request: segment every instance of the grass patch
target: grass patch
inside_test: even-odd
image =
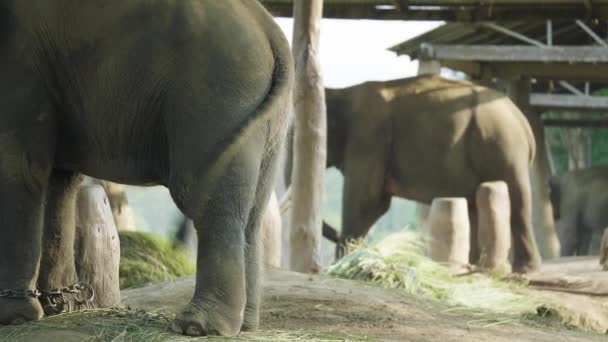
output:
[[[497,277],[480,274],[459,277],[451,275],[447,268],[426,257],[424,240],[419,233],[409,230],[390,235],[379,242],[370,246],[360,245],[356,246],[342,259],[328,269],[329,275],[350,279],[369,281],[387,288],[401,289],[410,294],[452,305],[454,310],[467,311],[472,314],[481,311],[485,313],[516,315],[521,316],[534,313],[541,303],[535,299],[515,292],[524,283],[500,281]]]
[[[41,321],[27,323],[22,325],[0,327],[0,340],[8,342],[29,341],[62,342],[69,341],[98,342],[166,342],[227,341],[275,341],[279,342],[298,341],[327,342],[365,341],[367,340],[335,335],[306,333],[302,331],[291,332],[283,331],[259,331],[255,333],[244,333],[235,338],[213,337],[203,337],[195,338],[174,334],[169,328],[174,316],[121,308],[102,309],[58,315]]]
[[[166,281],[178,277],[195,274],[196,268],[194,263],[186,250],[178,246],[174,246],[172,243],[153,234],[142,232],[120,232],[121,259],[120,264],[120,287],[124,288],[139,287],[154,282]]]

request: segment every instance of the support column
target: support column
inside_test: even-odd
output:
[[[544,128],[541,122],[540,117],[529,104],[530,90],[530,80],[527,78],[522,78],[500,82],[506,93],[520,109],[525,115],[532,129],[536,143],[536,155],[530,171],[533,207],[533,222],[536,239],[539,245],[541,256],[546,259],[555,258],[560,256],[560,242],[555,227],[552,208],[549,195],[549,179],[551,176],[551,172],[545,139]]]
[[[425,235],[428,235],[429,233],[427,222],[428,220],[430,209],[430,205],[425,203],[420,202],[416,202],[416,211],[417,227],[419,231]],[[441,68],[441,64],[438,60],[430,59],[420,59],[419,62],[417,75],[440,75]]]
[[[292,175],[292,197],[293,203],[291,215],[290,258],[291,269],[295,271],[315,273],[321,271],[322,206],[322,200],[324,185],[323,180],[326,163],[326,112],[325,97],[319,62],[319,49],[320,23],[322,16],[323,0],[296,0],[293,5],[294,11],[293,53],[295,62],[295,87],[293,96],[295,119],[294,146],[294,155]]]

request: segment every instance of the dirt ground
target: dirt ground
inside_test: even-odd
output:
[[[588,296],[543,289],[522,289],[529,294],[554,301],[567,308],[567,317],[563,317],[562,312],[541,319],[533,315],[531,320],[455,308],[409,295],[400,290],[389,290],[365,283],[334,278],[324,275],[312,276],[283,271],[269,271],[265,277],[264,294],[260,331],[241,335],[236,339],[191,339],[171,333],[168,328],[172,317],[191,297],[194,285],[194,277],[187,277],[122,292],[123,302],[134,310],[101,310],[88,313],[61,315],[38,322],[17,326],[0,328],[0,341],[21,342],[41,341],[48,342],[75,342],[86,341],[139,342],[240,341],[302,341],[325,342],[354,341],[412,341],[416,342],[481,341],[527,341],[544,342],[567,341],[608,341],[608,337],[602,333],[608,328],[608,296]],[[547,264],[543,273],[537,279],[554,275],[580,276],[587,289],[591,278],[593,290],[608,284],[608,272],[600,272],[595,260],[576,259]],[[562,320],[595,330],[595,333],[569,329],[560,323]],[[133,309],[146,310],[138,312]]]
[[[548,341],[606,341],[606,336],[569,330],[558,326],[548,327],[506,318],[501,320],[480,315],[466,314],[439,304],[421,300],[397,290],[389,290],[357,282],[332,278],[325,276],[309,276],[283,271],[272,271],[267,274],[264,289],[265,299],[262,314],[262,330],[300,331],[331,336],[336,340],[368,341],[498,341]],[[151,311],[156,310],[174,312],[190,298],[194,282],[193,278],[184,278],[155,285],[144,288],[123,291],[124,302],[131,306]]]

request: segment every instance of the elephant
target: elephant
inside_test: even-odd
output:
[[[529,169],[535,157],[536,144],[528,120],[507,96],[494,90],[470,82],[444,79],[439,76],[426,75],[410,78],[378,82],[369,82],[342,89],[326,89],[327,127],[327,167],[336,167],[344,176],[342,215],[342,230],[338,238],[337,253],[339,258],[347,241],[365,236],[375,221],[388,210],[392,195],[429,204],[435,197],[463,197],[468,198],[472,231],[471,263],[479,260],[476,239],[476,213],[474,196],[479,183],[500,180],[507,182],[512,211],[511,226],[514,247],[513,271],[526,272],[537,270],[541,262],[531,224],[531,192]]]
[[[233,336],[244,330],[255,330],[259,323],[260,286],[258,229],[260,217],[272,191],[278,153],[286,135],[294,70],[288,41],[270,14],[255,0],[158,0],[0,0],[0,203],[0,323],[7,324],[41,319],[44,313],[36,292],[66,287],[77,282],[73,261],[75,197],[82,174],[127,185],[166,185],[177,207],[194,222],[200,236],[195,291],[191,300],[171,324],[174,331],[189,335],[215,334]]]
[[[262,263],[266,268],[281,268],[281,263],[282,251],[281,247],[282,226],[281,217],[278,200],[275,192],[273,192],[265,209],[260,220],[260,232]],[[192,220],[183,217],[176,234],[174,243],[186,249],[191,256],[196,256],[197,250],[197,235]]]
[[[600,251],[600,242],[604,228],[608,227],[608,184],[608,165],[600,165],[582,169],[570,171],[557,176],[552,176],[549,181],[550,197],[557,229],[562,247],[562,256],[584,255],[593,254],[597,255]]]

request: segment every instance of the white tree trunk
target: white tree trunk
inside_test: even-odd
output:
[[[323,177],[326,164],[326,113],[324,91],[320,68],[318,50],[323,0],[294,0],[294,18],[293,51],[296,72],[294,96],[295,131],[294,142],[294,157],[292,175],[292,194],[293,204],[291,220],[290,251],[291,270],[302,272],[319,272],[321,268],[321,259],[320,246],[322,234],[322,211]]]
[[[108,200],[103,188],[98,185],[84,185],[79,191],[77,203],[75,251],[76,268],[79,280],[90,284],[95,290],[94,304],[98,307],[107,308],[119,304],[120,300],[119,275],[120,244],[118,235]]]

